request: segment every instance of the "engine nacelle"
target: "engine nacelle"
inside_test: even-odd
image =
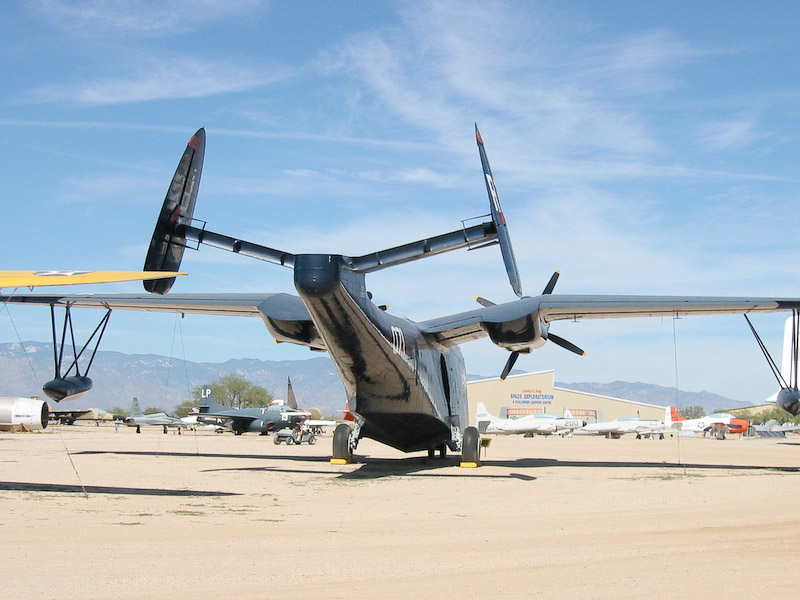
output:
[[[46,402],[37,399],[20,397],[0,397],[0,430],[7,431],[20,429],[37,430],[46,428],[49,420],[49,408]]]
[[[537,313],[532,313],[512,321],[495,323],[485,323],[484,325],[493,343],[509,351],[525,352],[542,347],[547,339],[549,326],[539,318]]]

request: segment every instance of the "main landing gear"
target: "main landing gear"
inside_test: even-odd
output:
[[[357,445],[358,437],[360,428],[357,423],[354,428],[345,423],[340,423],[335,427],[333,438],[333,452],[331,460],[331,464],[350,464],[352,461],[352,454]]]
[[[467,468],[477,468],[480,464],[480,436],[477,428],[469,426],[465,429],[462,440],[462,458],[460,466]]]
[[[443,459],[446,458],[447,452],[447,445],[443,443],[437,448],[428,448],[428,458],[434,458],[438,449],[439,457]]]
[[[330,464],[350,464],[358,441],[360,428],[357,423],[355,427],[341,422],[334,430],[333,439],[333,452]],[[464,431],[461,443],[462,458],[460,467],[473,468],[480,466],[480,435],[476,427],[467,427]],[[437,448],[428,449],[428,455],[432,458],[438,449],[441,458],[446,457],[447,445],[443,444]]]

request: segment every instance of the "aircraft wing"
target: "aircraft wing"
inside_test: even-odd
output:
[[[0,271],[0,288],[88,284],[120,282],[139,280],[159,279],[181,275],[186,275],[186,273],[168,273],[157,271],[130,272],[126,271],[56,271],[42,270],[40,271]]]
[[[313,350],[325,350],[325,345],[315,327],[305,306],[299,297],[282,293],[269,294],[249,293],[222,293],[218,294],[172,294],[168,296],[156,296],[152,294],[76,294],[54,295],[33,294],[23,295],[0,295],[0,303],[21,304],[32,304],[136,311],[252,317],[260,317],[273,337],[277,340],[308,346]]]
[[[224,419],[248,424],[260,417],[256,416],[247,416],[240,414],[238,414],[234,411],[220,411],[218,412],[208,412],[200,413],[196,416],[204,418],[208,417],[213,418]]]
[[[535,297],[527,297],[509,303],[487,306],[475,310],[430,320],[421,324],[423,334],[434,343],[447,347],[488,336],[488,328],[500,324],[513,324],[517,322],[521,325],[537,316],[546,323],[563,320],[730,314],[747,314],[755,312],[785,312],[800,308],[800,298],[730,297],[597,295],[571,295],[547,294]]]

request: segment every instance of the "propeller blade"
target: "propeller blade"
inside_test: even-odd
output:
[[[517,360],[519,356],[520,352],[516,351],[512,351],[506,364],[501,374],[500,378],[501,382],[505,380],[512,369]]]
[[[480,304],[485,307],[495,306],[497,304],[480,296],[475,298],[476,301]]]
[[[547,295],[552,293],[558,280],[561,271],[556,270],[553,274],[544,289],[541,295]]]
[[[587,355],[583,350],[574,344],[554,334],[550,333],[548,336],[548,340],[552,341],[561,347],[574,353],[583,356]]]

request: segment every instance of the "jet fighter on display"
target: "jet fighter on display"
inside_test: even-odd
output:
[[[451,232],[356,257],[333,253],[297,254],[223,235],[195,225],[193,219],[203,162],[206,136],[201,128],[188,143],[160,211],[143,269],[177,272],[186,247],[211,246],[292,269],[297,295],[274,293],[177,294],[162,298],[138,294],[0,296],[1,301],[71,308],[79,307],[259,317],[275,340],[297,344],[330,354],[342,379],[353,422],[338,424],[334,432],[332,462],[349,463],[360,439],[365,436],[406,452],[421,450],[445,455],[447,448],[461,452],[463,466],[478,466],[480,438],[477,428],[468,426],[466,371],[459,344],[486,337],[510,354],[502,375],[507,374],[520,354],[527,354],[550,341],[579,355],[581,348],[550,331],[558,321],[607,318],[735,314],[800,310],[800,298],[592,295],[554,295],[558,272],[554,273],[540,295],[522,298],[522,287],[505,218],[478,127],[474,132],[489,198],[489,219],[474,225],[465,224]],[[461,248],[475,248],[498,244],[513,291],[521,299],[499,304],[484,300],[477,309],[418,322],[389,313],[386,306],[373,304],[366,283],[366,274]],[[144,282],[146,291],[164,296],[171,290],[174,277]]]
[[[212,423],[222,420],[237,436],[247,432],[258,432],[264,434],[276,431],[285,427],[292,427],[301,420],[311,416],[310,412],[299,410],[288,405],[275,403],[265,407],[235,408],[221,405],[214,400],[211,386],[203,386],[201,393],[201,403],[199,407],[200,412],[197,416],[197,422]]]
[[[567,433],[586,425],[586,422],[574,418],[569,410],[565,407],[563,417],[547,413],[533,414],[514,419],[510,418],[502,419],[491,415],[483,403],[478,403],[476,418],[477,428],[480,433],[507,434],[531,434],[550,435]]]
[[[140,408],[137,398],[133,398],[132,402],[130,415],[123,419],[124,424],[131,427],[136,427],[136,433],[141,433],[141,426],[159,426],[163,428],[163,433],[168,433],[168,427],[177,428],[179,434],[182,429],[188,428],[188,424],[177,417],[169,415],[163,412],[144,414]]]
[[[587,434],[595,434],[604,435],[610,438],[618,438],[622,435],[631,433],[636,434],[637,439],[643,437],[653,437],[657,436],[662,439],[664,438],[665,428],[665,423],[656,419],[643,419],[637,416],[632,416],[628,417],[622,417],[612,421],[593,423],[588,424],[576,431],[576,433]],[[665,419],[669,419],[670,407],[665,408]]]

